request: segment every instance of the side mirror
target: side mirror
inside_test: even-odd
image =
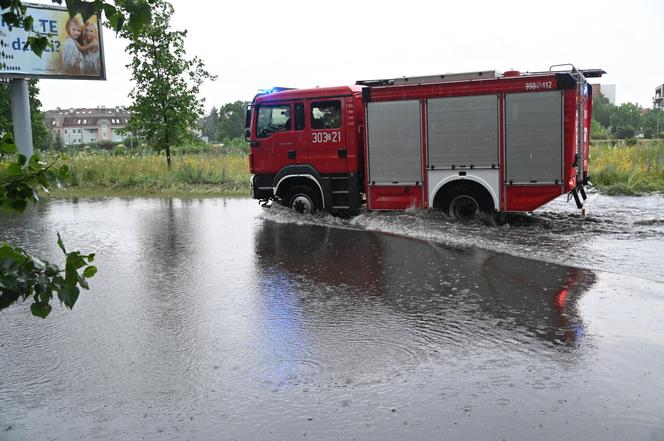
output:
[[[246,142],[249,142],[250,134],[251,121],[252,117],[252,112],[250,107],[246,109],[245,116],[245,126],[244,137]]]

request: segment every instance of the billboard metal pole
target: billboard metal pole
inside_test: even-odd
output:
[[[18,148],[19,153],[25,155],[28,159],[33,155],[33,145],[29,99],[28,86],[28,81],[25,79],[12,79],[10,82],[11,104],[12,116],[15,142]]]

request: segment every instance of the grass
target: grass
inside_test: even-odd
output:
[[[105,151],[92,150],[71,153],[63,160],[71,169],[71,180],[65,189],[52,191],[51,197],[160,196],[227,196],[248,197],[250,192],[247,156],[240,152],[228,154],[212,150],[197,154],[181,153],[174,156],[171,170],[167,169],[165,156],[151,153],[143,154],[115,154]],[[664,140],[654,141],[642,141],[632,146],[602,142],[592,143],[590,158],[590,174],[592,183],[603,193],[613,195],[619,194],[636,195],[664,191]],[[52,160],[55,155],[48,153],[43,156],[46,161]]]
[[[589,171],[592,183],[603,193],[613,195],[621,194],[632,195],[637,195],[656,192],[664,192],[664,141],[654,140],[639,143],[631,146],[614,146],[604,143],[591,145]]]
[[[172,169],[168,170],[165,155],[145,154],[112,155],[106,152],[93,151],[70,154],[62,161],[70,167],[71,178],[64,190],[55,190],[51,197],[119,196],[248,196],[250,188],[247,156],[242,154],[225,155],[219,153],[173,156]],[[52,159],[52,155],[46,155],[44,159]]]

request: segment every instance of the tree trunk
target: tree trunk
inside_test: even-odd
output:
[[[167,167],[170,171],[171,167],[171,156],[170,147],[167,143],[166,147],[166,151]]]

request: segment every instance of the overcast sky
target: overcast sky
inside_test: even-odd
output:
[[[655,88],[664,82],[664,0],[602,1],[559,1],[555,2],[478,0],[448,2],[415,0],[396,2],[354,0],[321,1],[213,0],[174,0],[175,14],[172,21],[174,29],[189,30],[186,46],[189,55],[202,58],[210,72],[219,76],[216,81],[205,85],[202,90],[208,108],[237,100],[251,100],[258,90],[276,86],[304,88],[353,84],[357,80],[487,70],[542,71],[557,63],[573,63],[580,68],[602,68],[609,73],[600,82],[615,85],[617,103],[631,101],[650,108]],[[107,81],[42,80],[40,97],[44,108],[130,105],[128,94],[133,85],[126,65],[130,60],[124,50],[126,42],[117,39],[111,31],[104,30]]]

